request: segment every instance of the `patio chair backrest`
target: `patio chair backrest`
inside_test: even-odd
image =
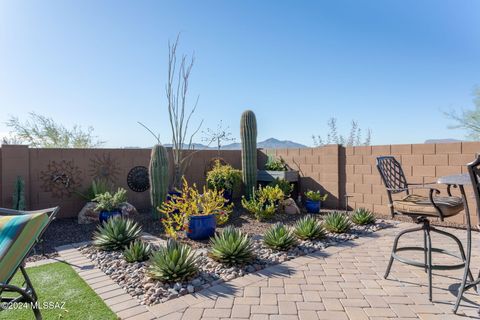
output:
[[[0,216],[0,283],[5,283],[9,281],[23,261],[37,242],[40,236],[48,225],[49,221],[49,216],[45,213],[33,213],[35,214],[22,215]]]
[[[392,156],[382,156],[376,158],[376,164],[382,179],[387,189],[392,193],[408,192],[408,185],[402,168],[400,163]]]

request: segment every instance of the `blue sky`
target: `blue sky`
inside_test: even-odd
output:
[[[352,118],[373,131],[373,144],[420,143],[429,138],[464,138],[464,132],[447,128],[450,121],[442,114],[442,110],[472,108],[472,88],[480,83],[480,1],[427,1],[251,1],[109,1],[105,0],[43,1],[0,0],[0,133],[9,131],[4,123],[10,115],[25,117],[30,110],[49,116],[68,126],[75,123],[95,127],[95,132],[111,146],[150,146],[154,141],[135,121],[143,121],[160,133],[164,143],[169,143],[170,135],[164,88],[166,77],[168,40],[182,32],[180,51],[187,53],[195,51],[196,63],[191,80],[192,99],[200,95],[195,121],[204,120],[204,128],[215,127],[220,120],[230,127],[234,137],[238,138],[240,114],[245,109],[253,109],[257,116],[259,140],[274,137],[312,145],[311,134],[327,134],[326,119],[337,117],[341,131],[347,132]]]

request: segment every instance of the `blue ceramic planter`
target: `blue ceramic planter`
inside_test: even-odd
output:
[[[121,216],[121,212],[118,210],[114,211],[101,211],[99,215],[99,219],[100,223],[106,222],[109,219],[114,216]]]
[[[216,218],[215,213],[211,215],[199,216],[190,216],[189,224],[188,229],[186,233],[189,238],[193,240],[203,240],[208,238],[214,235],[216,226]]]
[[[321,201],[315,201],[307,199],[305,203],[305,206],[308,213],[319,213],[320,211],[321,205]]]

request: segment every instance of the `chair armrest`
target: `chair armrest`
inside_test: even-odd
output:
[[[4,208],[0,208],[0,216],[11,215],[23,215],[27,213],[25,211],[21,211],[12,209]]]

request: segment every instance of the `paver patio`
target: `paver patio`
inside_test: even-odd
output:
[[[159,319],[258,319],[280,320],[299,319],[329,319],[333,320],[348,319],[352,320],[397,318],[402,319],[455,319],[478,318],[477,308],[480,298],[471,291],[465,295],[468,301],[463,301],[456,317],[451,311],[463,270],[443,271],[435,271],[433,280],[434,288],[433,302],[428,302],[426,273],[422,269],[395,263],[389,280],[382,279],[389,256],[394,235],[402,228],[411,227],[410,223],[402,223],[393,228],[380,231],[369,237],[362,238],[334,247],[330,247],[313,255],[295,259],[288,262],[203,291],[148,308]],[[474,232],[473,274],[477,274],[480,261],[480,235]],[[434,234],[433,243],[455,249],[455,244],[437,239]],[[418,233],[417,237],[410,235],[406,242],[417,243],[422,235]],[[465,239],[465,230],[453,230],[461,239]],[[434,261],[444,260],[453,262],[452,258],[446,258],[434,255]]]
[[[62,259],[70,263],[121,319],[183,319],[189,320],[202,319],[266,319],[270,320],[309,319],[353,320],[372,319],[457,319],[480,318],[477,309],[480,305],[480,297],[469,291],[456,316],[451,312],[463,270],[435,271],[433,279],[434,289],[433,303],[428,301],[427,276],[422,269],[395,262],[388,280],[383,278],[395,234],[401,229],[411,227],[411,223],[402,223],[395,226],[349,242],[327,248],[314,254],[298,258],[196,293],[149,307],[143,306],[98,269],[73,246],[67,246],[60,251]],[[480,264],[480,233],[473,232],[473,244],[472,272],[477,275]],[[449,240],[443,241],[435,234],[432,238],[434,244],[455,251],[455,244]],[[422,242],[421,234],[410,234],[404,238],[400,244],[417,244]],[[448,229],[465,242],[466,230]],[[453,258],[434,255],[434,262],[454,262]],[[423,259],[423,253],[419,253],[416,258]]]

